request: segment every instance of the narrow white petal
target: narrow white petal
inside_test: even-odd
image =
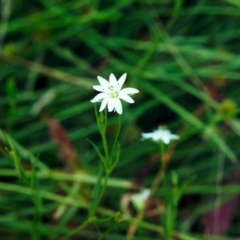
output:
[[[172,134],[171,135],[171,139],[179,139],[179,136]]]
[[[127,73],[124,73],[120,78],[117,83],[118,87],[118,89],[119,91],[122,87],[126,79]]]
[[[146,201],[149,197],[151,193],[151,190],[149,189],[143,189],[141,192],[141,196],[144,201]]]
[[[111,85],[116,86],[117,84],[117,80],[114,74],[112,73],[111,72],[109,79],[109,81]]]
[[[104,98],[102,102],[99,110],[100,112],[106,108],[107,104],[108,104],[109,98]]]
[[[121,90],[120,93],[127,94],[134,94],[139,93],[139,90],[135,88],[125,88]]]
[[[153,135],[152,139],[153,141],[157,141],[162,140],[162,137],[160,137],[157,135]],[[163,142],[164,142],[164,141],[163,140]]]
[[[149,189],[145,189],[141,191],[141,192],[133,194],[131,197],[131,200],[135,208],[139,210],[143,210],[145,203],[149,197],[151,193],[151,190]]]
[[[101,91],[100,92],[104,91],[101,85],[94,85],[93,88],[94,89],[97,91]]]
[[[113,111],[115,104],[115,99],[114,98],[110,98],[108,102],[108,111],[111,112]]]
[[[154,138],[154,134],[152,133],[142,133],[141,136],[142,136],[142,140],[149,139],[153,139]]]
[[[134,100],[129,96],[128,95],[121,92],[120,91],[119,98],[129,103],[134,103]]]
[[[107,94],[105,93],[100,93],[96,95],[91,101],[92,102],[98,102],[107,97]]]
[[[175,139],[179,139],[179,136],[174,134],[170,134],[172,133],[167,129],[160,127],[159,128],[151,133],[142,133],[142,140],[149,138],[153,140],[154,141],[161,141],[165,143],[165,144],[169,144],[171,141],[171,140]]]
[[[118,99],[115,99],[115,109],[118,114],[122,114],[123,110],[122,112],[122,105],[120,99],[116,98]]]
[[[163,136],[161,140],[166,144],[169,144],[171,139],[167,136]]]
[[[104,89],[108,88],[109,84],[109,82],[107,80],[100,76],[97,76],[99,82]]]

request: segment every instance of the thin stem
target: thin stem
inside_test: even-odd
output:
[[[115,226],[116,222],[112,222],[104,234],[102,234],[99,238],[99,240],[104,240],[107,235],[109,235],[109,234],[113,228]]]
[[[165,163],[163,158],[164,154],[164,144],[161,142],[159,142],[160,152],[160,167],[156,176],[153,181],[151,188],[151,195],[154,195],[160,184],[164,176],[165,172],[165,167],[166,169]]]
[[[144,217],[144,210],[140,211],[137,215],[134,220],[136,221],[133,221],[128,229],[127,235],[126,238],[127,240],[131,240],[134,236],[138,228],[140,223]]]
[[[108,168],[109,164],[109,154],[107,141],[106,136],[107,119],[107,113],[105,109],[104,113],[104,117],[103,115],[100,115],[99,117],[96,105],[94,103],[95,114],[97,122],[97,123],[100,133],[102,139],[103,145],[105,156],[106,164],[104,164],[105,168]]]
[[[107,111],[105,108],[104,113],[104,124],[103,129],[104,127],[104,134],[106,131],[108,119],[107,116]]]
[[[151,195],[154,195],[164,177],[166,170],[166,165],[164,157],[164,144],[161,140],[159,143],[160,151],[160,167],[158,172],[152,184],[151,189]],[[166,203],[165,207],[166,207],[165,213],[161,216],[163,227],[165,240],[171,240],[172,236],[172,219],[173,221],[172,215],[172,211],[174,211],[172,208],[172,204]],[[173,199],[169,200],[172,201],[172,200]]]
[[[103,145],[105,155],[106,163],[107,168],[109,165],[109,154],[107,141],[106,137],[105,132],[103,133],[102,131],[101,134]]]
[[[114,140],[114,142],[111,154],[111,170],[115,167],[119,159],[119,152],[117,148],[116,150],[116,148],[118,141],[121,128],[121,115],[119,115],[118,124],[118,126],[116,134]],[[116,160],[113,162],[112,162],[115,150],[117,152],[116,156]]]
[[[82,87],[88,90],[92,88],[92,84],[88,81],[82,78],[77,77],[66,73],[62,71],[54,69],[54,68],[47,67],[43,65],[36,62],[26,60],[17,56],[13,55],[8,55],[0,53],[0,56],[1,60],[12,63],[15,65],[24,67],[31,70],[32,71],[46,75],[52,78],[52,79],[56,79],[64,82]]]
[[[108,180],[110,176],[111,172],[111,171],[106,170],[106,174],[102,187],[101,191],[99,195],[99,202],[101,200],[107,186]]]
[[[224,164],[225,160],[223,154],[221,154],[220,148],[219,150],[219,154],[218,158],[219,158],[217,169],[216,184],[216,193],[217,191],[215,202],[214,200],[214,204],[217,210],[217,206],[221,206],[223,199],[223,191],[221,182],[223,178],[224,170]],[[220,210],[219,210],[214,213],[213,225],[213,229],[218,229],[218,227],[220,224]]]
[[[61,238],[60,240],[67,240],[72,236],[76,234],[86,227],[88,225],[94,220],[90,219],[87,219],[87,220],[83,222],[80,226],[76,228]]]
[[[50,179],[56,181],[67,181],[81,183],[92,185],[95,185],[97,181],[97,177],[95,176],[80,172],[72,173],[68,173],[53,171],[52,172],[46,171],[39,171],[36,173],[38,178],[43,179]],[[134,187],[134,183],[130,181],[113,178],[112,177],[109,181],[108,186],[110,187],[128,189],[133,189]],[[0,176],[14,177],[18,177],[18,174],[16,170],[10,169],[0,169]],[[32,171],[25,171],[27,177],[29,177],[33,175]]]
[[[4,0],[2,1],[1,12],[1,18],[0,35],[0,50],[2,50],[2,48],[5,36],[6,36],[9,20],[10,15],[11,11],[12,0]]]
[[[119,136],[121,128],[121,115],[119,115],[118,122],[118,127],[115,138],[114,143],[113,147],[114,146],[115,147],[117,143]]]

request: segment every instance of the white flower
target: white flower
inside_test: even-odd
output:
[[[151,193],[150,189],[144,189],[139,193],[133,194],[131,197],[132,202],[134,206],[137,210],[142,210],[144,207],[145,203],[149,197]]]
[[[101,102],[101,105],[99,111],[100,111],[104,110],[107,106],[109,112],[115,111],[119,114],[122,114],[122,104],[120,100],[120,99],[125,101],[129,103],[134,103],[134,100],[128,95],[134,94],[139,92],[140,91],[134,88],[126,88],[122,89],[122,87],[126,79],[127,74],[125,73],[117,80],[114,74],[110,74],[109,81],[108,81],[100,76],[97,77],[100,84],[101,85],[94,85],[93,87],[95,90],[101,92],[95,96],[91,101],[92,102]]]
[[[159,127],[158,129],[150,133],[142,133],[142,138],[143,140],[148,139],[152,139],[154,141],[161,141],[165,143],[165,144],[169,144],[171,140],[175,139],[179,139],[179,136],[176,135],[171,133],[169,130],[162,128],[164,127]]]

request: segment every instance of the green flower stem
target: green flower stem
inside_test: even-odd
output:
[[[99,202],[101,200],[107,186],[109,178],[111,174],[111,173],[112,172],[107,170],[106,172],[106,176],[105,176],[101,191],[99,195]]]
[[[163,158],[165,150],[165,148],[163,147],[165,147],[163,142],[161,141],[159,142],[160,154],[160,161],[162,169],[165,171],[166,165]]]
[[[164,177],[165,173],[165,168],[166,168],[163,157],[164,155],[164,144],[161,140],[159,143],[160,151],[160,167],[158,172],[156,176],[153,181],[151,188],[151,195],[154,195],[159,186],[161,182]]]
[[[107,123],[107,111],[106,109],[102,112],[99,115],[98,113],[96,105],[95,106],[95,112],[97,123],[100,133],[102,141],[104,152],[104,156],[100,153],[97,147],[92,142],[92,144],[97,152],[102,161],[105,172],[105,177],[103,180],[102,185],[100,182],[100,185],[95,189],[99,188],[99,194],[97,194],[97,202],[93,203],[93,207],[90,212],[90,216],[94,216],[97,209],[97,204],[98,206],[103,196],[108,184],[108,181],[112,171],[116,165],[119,159],[119,151],[120,153],[118,141],[121,127],[121,118],[119,114],[119,119],[117,131],[115,136],[111,152],[109,155],[109,148],[106,135]]]
[[[99,176],[99,178],[97,184],[95,186],[94,191],[92,196],[94,200],[92,202],[89,209],[89,218],[91,218],[95,215],[101,200],[107,187],[108,182],[111,172],[106,170],[105,172],[106,175],[102,181],[102,177],[101,179],[102,172]]]
[[[115,225],[117,223],[112,223],[114,224],[111,224],[108,228],[105,233],[102,234],[99,238],[99,240],[102,240],[106,238],[108,236],[106,235],[110,235],[109,234]]]
[[[140,210],[137,215],[134,219],[134,221],[132,221],[128,229],[127,236],[127,240],[131,240],[134,236],[138,228],[141,221],[143,220],[144,216],[144,208]]]
[[[121,127],[121,117],[119,114],[118,128],[115,136],[111,154],[110,158],[109,159],[109,154],[107,142],[105,131],[101,133],[106,160],[107,164],[106,165],[106,170],[105,168],[106,175],[103,184],[101,192],[99,196],[99,199],[101,199],[104,193],[108,183],[108,181],[112,171],[116,165],[119,159],[119,150],[117,149],[117,145]],[[116,153],[116,159],[113,163],[114,153],[115,151]],[[107,115],[106,113],[105,120],[105,124],[107,119]],[[105,126],[106,128],[106,125]]]
[[[121,128],[121,115],[119,115],[118,122],[118,126],[116,134],[114,139],[114,143],[112,148],[111,157],[111,166],[110,171],[112,171],[118,162],[119,160],[119,156],[120,154],[118,142],[119,142],[119,136]],[[115,161],[112,160],[115,158]]]
[[[113,148],[114,149],[116,147],[120,132],[121,128],[121,115],[119,115],[118,122],[118,127],[114,141]]]
[[[75,235],[87,226],[92,222],[93,222],[93,219],[91,218],[89,219],[88,219],[81,224],[80,226],[74,229],[60,239],[61,240],[66,240],[70,239],[71,236]]]
[[[175,206],[173,206],[172,201],[174,200],[170,199],[170,202],[166,202],[165,200],[165,208],[166,208],[165,212],[161,217],[163,227],[164,235],[164,239],[167,240],[171,240],[173,231],[174,223],[176,215]],[[165,151],[164,147],[165,147],[163,142],[161,141],[159,142],[160,154],[160,167],[158,172],[152,184],[151,190],[151,194],[154,195],[159,186],[161,182],[162,180],[163,182],[163,186],[165,181],[164,180],[166,169],[166,164],[164,161],[164,151]]]
[[[109,163],[109,154],[107,141],[106,137],[105,132],[101,132],[101,134],[103,145],[105,155],[106,165],[108,169]]]
[[[109,153],[107,141],[106,136],[107,119],[107,113],[105,109],[104,112],[104,116],[102,112],[101,112],[99,116],[98,113],[96,105],[94,105],[96,118],[98,127],[99,129],[103,144],[104,151],[105,155],[105,168],[109,166]]]
[[[75,173],[69,173],[54,171],[49,171],[41,170],[43,171],[38,171],[36,174],[38,178],[42,179],[46,179],[56,181],[68,181],[73,182],[82,183],[90,185],[95,185],[97,181],[97,177],[92,175],[87,174],[84,172],[78,171]],[[130,181],[119,179],[114,178],[110,178],[108,185],[110,187],[126,189],[132,189],[134,184]],[[14,177],[18,178],[18,174],[17,170],[13,169],[0,169],[0,176]],[[31,172],[33,171],[25,171],[27,177],[31,177],[33,173]]]

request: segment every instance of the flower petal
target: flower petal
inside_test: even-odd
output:
[[[115,109],[118,114],[122,114],[123,110],[122,112],[122,105],[120,99],[116,98],[115,101]]]
[[[119,94],[119,98],[129,103],[134,103],[134,100],[129,96],[128,95],[121,92]]]
[[[97,91],[101,91],[100,92],[104,91],[104,90],[101,85],[94,85],[93,88],[94,89]]]
[[[115,106],[115,99],[113,98],[109,98],[108,105],[108,111],[111,112],[112,112]]]
[[[117,83],[118,87],[118,89],[119,91],[122,87],[126,79],[127,73],[124,73],[120,78]]]
[[[104,98],[102,101],[99,111],[100,112],[105,109],[109,101],[109,98]]]
[[[98,80],[101,85],[103,89],[107,89],[109,85],[109,82],[107,80],[100,76],[97,76]]]
[[[169,136],[163,136],[161,140],[166,144],[169,144],[171,139],[170,140]]]
[[[141,210],[144,208],[145,203],[149,197],[151,193],[151,190],[149,189],[143,189],[140,193],[136,193],[131,196],[131,200],[133,204],[136,209]]]
[[[160,127],[159,128],[151,133],[142,133],[142,140],[150,138],[151,139],[154,141],[161,141],[166,144],[168,144],[172,141],[171,140],[175,139],[179,139],[179,136],[174,134],[170,134],[172,133],[167,129]]]
[[[114,74],[112,73],[111,72],[109,79],[109,81],[111,85],[116,86],[117,84],[117,80]]]
[[[107,97],[109,96],[105,93],[100,93],[96,95],[91,101],[92,102],[98,102]]]
[[[125,88],[121,90],[120,93],[129,94],[134,94],[139,93],[139,90],[135,88]]]
[[[144,139],[153,138],[153,133],[143,133],[141,134],[143,141]]]

